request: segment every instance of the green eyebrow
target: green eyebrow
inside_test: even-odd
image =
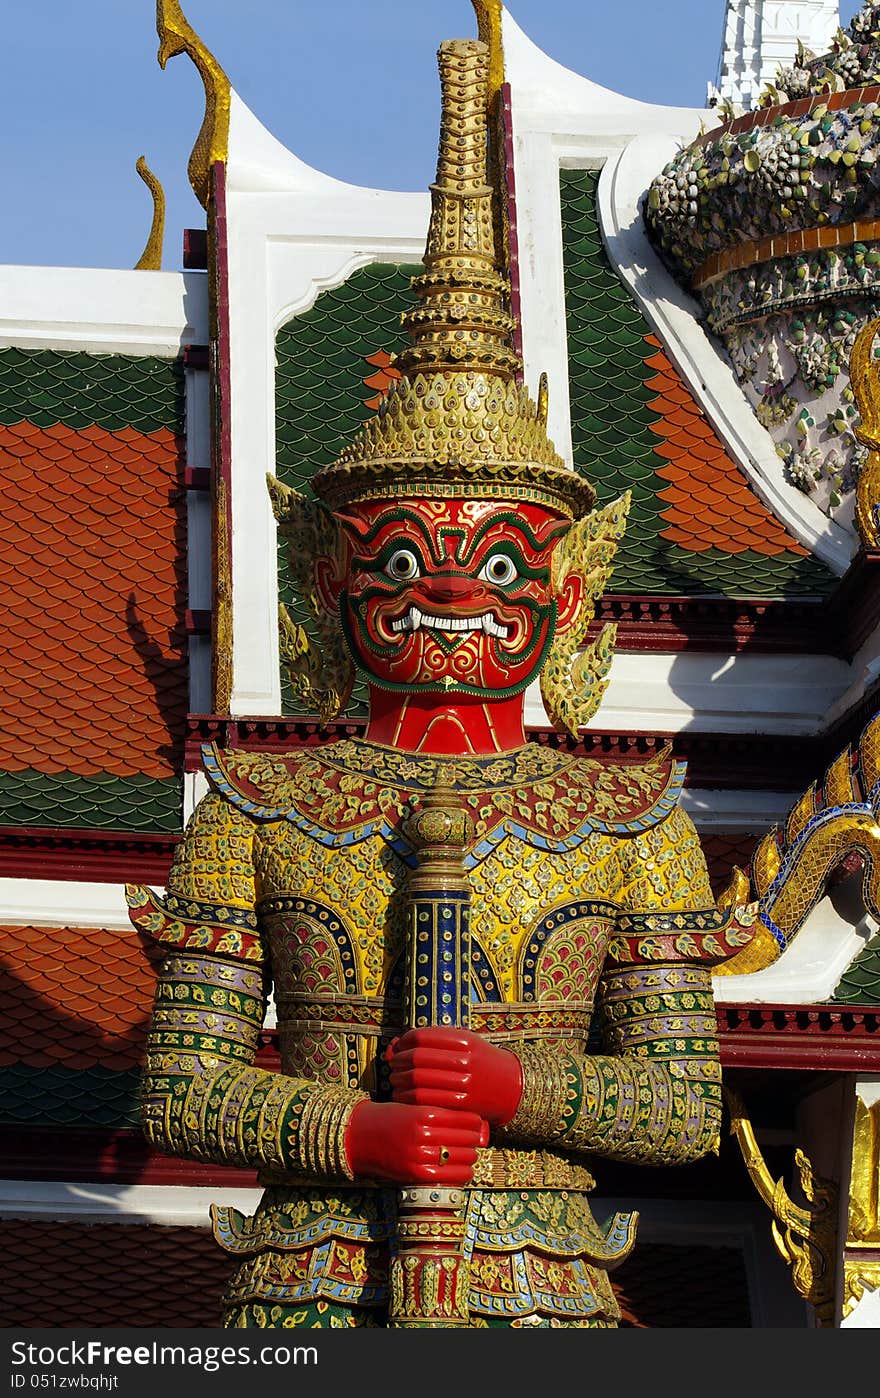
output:
[[[460,567],[466,567],[484,542],[488,532],[501,525],[510,527],[522,536],[535,552],[542,552],[568,529],[568,524],[563,521],[552,527],[544,539],[540,539],[528,521],[510,510],[489,516],[476,528],[468,546],[464,549],[467,533],[465,526],[451,524],[438,526],[436,542],[431,526],[416,512],[401,507],[386,513],[369,527],[359,541],[362,547],[367,547],[391,524],[409,524],[417,531],[423,544],[422,563],[429,557],[435,566],[441,566],[447,556],[439,551],[436,543],[457,536],[459,543],[454,555]],[[354,558],[358,563],[371,569],[384,565],[392,551],[409,543],[418,548],[417,541],[410,539],[396,539],[384,546],[377,560],[367,560],[359,549]],[[540,577],[545,570],[532,568],[526,564],[516,542],[512,540],[499,539],[497,546],[499,551],[515,550],[522,572],[528,577]]]
[[[417,514],[404,508],[399,508],[385,514],[366,531],[359,541],[363,545],[367,546],[373,542],[379,534],[391,524],[399,524],[408,523],[414,526],[420,534],[425,547],[424,554],[431,557],[438,566],[443,560],[434,547],[434,541],[424,520]],[[408,542],[415,543],[410,540],[395,540],[386,545],[381,556],[386,556],[386,550],[393,551]],[[360,560],[363,556],[359,553],[355,556]]]

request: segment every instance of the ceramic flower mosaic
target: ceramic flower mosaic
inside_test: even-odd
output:
[[[849,354],[858,331],[879,312],[880,281],[880,0],[869,0],[846,30],[839,30],[829,54],[817,57],[801,46],[794,66],[780,70],[753,113],[737,112],[728,102],[718,109],[723,121],[677,154],[652,183],[644,207],[648,230],[671,271],[700,299],[710,331],[721,339],[757,418],[773,437],[785,477],[828,513],[845,519],[864,454],[852,431],[858,420],[849,385]]]

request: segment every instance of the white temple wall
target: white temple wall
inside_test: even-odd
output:
[[[308,167],[267,132],[233,92],[226,185],[229,341],[231,349],[231,397],[228,408],[231,427],[233,678],[230,713],[240,716],[278,715],[281,711],[277,618],[276,530],[265,479],[275,468],[274,345],[278,328],[312,305],[321,291],[341,285],[357,268],[378,261],[419,264],[425,248],[430,196],[373,190],[344,184]]]
[[[724,34],[718,84],[709,86],[709,101],[727,99],[747,109],[754,107],[763,89],[775,79],[778,68],[790,66],[795,57],[799,40],[816,54],[826,52],[840,22],[838,0],[727,0],[724,24]]]

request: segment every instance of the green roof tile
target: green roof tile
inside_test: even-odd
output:
[[[306,492],[316,470],[331,463],[371,413],[364,401],[377,395],[363,381],[377,371],[365,359],[378,351],[395,352],[404,342],[399,317],[411,302],[410,284],[415,268],[375,263],[359,270],[343,285],[320,295],[312,307],[279,330],[276,340],[276,476],[287,485]],[[279,558],[279,595],[296,621],[307,625],[307,619],[290,581],[287,561],[282,547]],[[302,705],[293,698],[286,676],[282,674],[283,712],[302,713]],[[357,686],[347,712],[351,716],[366,712],[365,687]]]
[[[880,934],[876,934],[856,957],[842,977],[835,990],[832,999],[836,1003],[849,1005],[876,1006],[880,1005]]]
[[[117,1072],[95,1067],[87,1071],[54,1067],[33,1068],[15,1065],[0,1069],[0,1123],[8,1124],[122,1128],[139,1125],[140,1073],[136,1070]]]
[[[0,825],[39,826],[143,832],[175,831],[181,829],[183,785],[179,778],[160,779],[134,774],[123,778],[107,775],[87,777],[66,773],[51,775],[29,770],[21,772],[0,772]]]
[[[127,426],[145,433],[165,429],[175,432],[182,431],[184,412],[182,362],[178,359],[7,348],[0,350],[0,424],[13,424],[25,420],[43,428],[61,423],[77,431],[93,425],[113,431]]]
[[[661,538],[663,503],[657,495],[668,483],[655,474],[665,463],[656,448],[663,445],[651,426],[658,420],[649,405],[656,393],[646,386],[653,374],[644,363],[652,352],[644,337],[654,333],[609,262],[601,237],[596,201],[599,172],[594,170],[563,170],[560,174],[572,430],[575,464],[597,488],[597,504],[604,504],[631,487],[633,499],[626,535],[620,545],[610,585],[615,592],[674,594],[715,594],[764,597],[791,594],[824,594],[833,586],[833,577],[820,563],[792,552],[767,557],[750,550],[733,556],[713,547],[703,552],[690,551]]]

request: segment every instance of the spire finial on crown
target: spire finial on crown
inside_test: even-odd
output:
[[[512,378],[521,365],[509,342],[514,323],[507,309],[510,287],[496,266],[492,186],[487,182],[488,134],[486,100],[489,71],[489,50],[480,40],[452,40],[441,45],[438,54],[442,95],[441,131],[436,180],[431,187],[432,213],[424,261],[425,271],[411,283],[420,304],[402,318],[414,342],[398,356],[397,365],[404,375],[453,367],[471,369]]]
[[[546,433],[546,400],[537,407],[518,378],[522,362],[513,347],[508,281],[498,264],[489,169],[488,119],[489,47],[479,39],[444,42],[438,53],[442,98],[441,132],[436,180],[431,187],[432,209],[423,270],[412,282],[417,304],[402,317],[413,342],[396,357],[401,377],[392,383],[375,416],[365,422],[334,463],[318,473],[311,482],[316,495],[333,510],[355,501],[398,497],[405,491],[423,496],[504,498],[538,501],[571,518],[586,514],[594,501],[593,487],[561,458]]]

